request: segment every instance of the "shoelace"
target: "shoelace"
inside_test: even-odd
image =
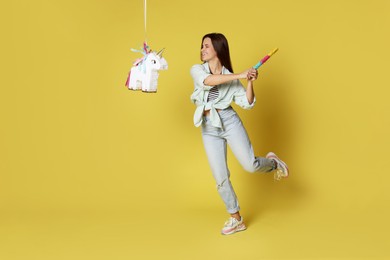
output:
[[[231,217],[230,219],[229,217],[229,220],[225,222],[225,227],[232,227],[234,225],[234,221],[235,221],[239,222],[237,220]]]

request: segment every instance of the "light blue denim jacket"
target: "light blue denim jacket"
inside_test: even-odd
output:
[[[203,121],[203,114],[205,110],[210,110],[210,118],[211,124],[215,127],[222,128],[221,120],[216,109],[227,109],[233,101],[242,108],[247,109],[251,109],[254,105],[257,99],[254,99],[253,103],[249,104],[246,94],[246,90],[238,79],[219,85],[218,84],[219,96],[215,100],[207,102],[208,95],[210,90],[213,86],[208,86],[204,84],[204,80],[210,75],[209,65],[206,61],[205,63],[192,66],[190,72],[194,82],[194,91],[191,96],[191,100],[197,107],[194,114],[194,126],[199,127]],[[223,66],[222,70],[222,74],[233,74]]]

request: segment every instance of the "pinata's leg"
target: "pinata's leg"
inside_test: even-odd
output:
[[[130,84],[129,86],[130,82],[130,77],[131,71],[129,71],[127,79],[125,85],[127,88],[130,88]]]

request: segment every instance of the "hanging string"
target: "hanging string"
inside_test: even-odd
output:
[[[146,30],[147,26],[147,0],[144,0],[144,28],[145,38],[145,42],[147,42],[147,28]]]
[[[144,60],[146,59],[147,53],[148,55],[151,51],[150,48],[147,43],[147,4],[147,0],[145,0],[143,1],[144,7],[144,36],[145,36],[143,45],[140,50],[135,49],[131,48],[131,51],[141,53],[145,56],[144,57],[136,60],[133,66],[136,66]]]

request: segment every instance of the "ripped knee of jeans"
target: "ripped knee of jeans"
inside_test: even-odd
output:
[[[217,183],[217,188],[218,190],[222,188],[228,181],[228,179],[223,179],[221,182]]]

